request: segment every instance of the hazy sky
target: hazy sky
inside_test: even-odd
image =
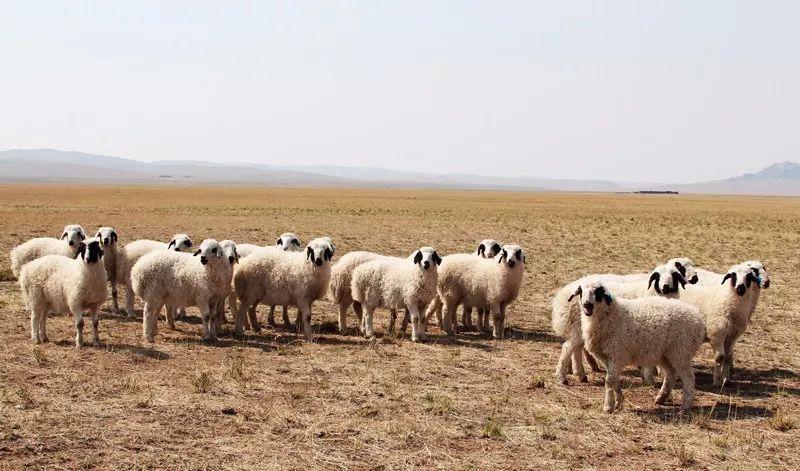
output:
[[[505,175],[685,182],[718,178],[755,170],[775,161],[800,159],[800,1],[588,1],[582,2],[430,1],[204,2],[136,2],[17,1],[0,3],[0,149],[51,147],[147,160],[184,159],[253,161],[276,164],[335,164]]]

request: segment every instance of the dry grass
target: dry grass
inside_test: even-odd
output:
[[[429,343],[413,344],[406,339],[367,340],[333,333],[334,310],[327,301],[315,305],[314,323],[321,332],[315,344],[299,341],[295,333],[278,327],[240,340],[225,335],[216,346],[201,343],[198,322],[179,322],[177,332],[160,323],[155,346],[141,342],[141,323],[106,313],[101,319],[102,348],[72,349],[72,322],[62,315],[47,322],[52,343],[36,347],[29,341],[29,323],[14,281],[0,284],[0,468],[396,469],[401,468],[627,468],[632,469],[799,468],[800,353],[796,306],[800,268],[800,201],[796,199],[673,196],[583,195],[429,191],[304,190],[300,189],[0,186],[0,251],[6,253],[16,242],[41,235],[56,236],[65,223],[81,223],[90,232],[100,225],[115,225],[123,242],[142,237],[161,239],[183,230],[198,240],[209,236],[253,243],[271,243],[277,234],[290,229],[305,237],[331,234],[342,254],[354,248],[404,254],[421,245],[433,245],[443,253],[468,250],[484,236],[521,243],[528,251],[527,282],[518,302],[510,309],[510,339],[498,342],[469,332],[449,343],[434,326]],[[711,351],[706,345],[696,361],[699,388],[696,410],[682,417],[677,406],[657,407],[651,404],[655,393],[629,370],[624,411],[609,417],[601,412],[602,378],[596,375],[588,385],[558,386],[551,380],[560,345],[549,329],[549,299],[560,285],[584,273],[641,271],[677,254],[689,256],[698,264],[718,271],[749,257],[764,260],[773,280],[737,350],[735,383],[722,392],[710,389]],[[0,279],[8,279],[8,259],[0,259]]]

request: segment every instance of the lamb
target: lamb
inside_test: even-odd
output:
[[[607,275],[588,275],[572,282],[561,288],[554,297],[552,305],[552,315],[551,320],[553,329],[556,334],[565,338],[555,373],[557,381],[562,384],[568,384],[566,377],[571,365],[574,373],[579,377],[581,382],[589,382],[583,367],[581,356],[583,344],[580,331],[580,308],[573,301],[573,294],[576,288],[589,279],[597,279],[602,281],[619,296],[630,299],[659,295],[669,297],[677,297],[679,288],[685,288],[686,283],[677,266],[664,264],[655,268],[647,281],[633,282],[615,282],[606,280]],[[646,383],[651,382],[651,371],[647,368],[643,373]],[[587,356],[591,365],[593,360]],[[597,370],[595,363],[592,368]]]
[[[296,252],[301,250],[301,243],[298,237],[293,233],[287,232],[282,234],[277,240],[275,246],[276,247],[284,251],[289,251]],[[289,326],[291,323],[288,312],[288,305],[282,305],[282,317],[284,326]],[[274,326],[275,324],[275,305],[270,305],[267,321],[269,325]],[[257,305],[252,306],[252,314],[251,318],[255,318],[255,310]],[[329,238],[327,238],[328,242],[333,246]],[[259,326],[253,326],[253,328],[257,330]]]
[[[112,312],[119,312],[117,284],[118,248],[117,244],[118,240],[118,235],[113,227],[104,226],[98,229],[95,237],[102,242],[104,251],[103,262],[111,288],[112,304]]]
[[[393,316],[390,330],[392,330],[397,309],[405,308],[409,314],[412,326],[412,342],[424,340],[424,333],[420,314],[435,297],[438,275],[438,268],[443,260],[432,247],[422,247],[406,259],[390,258],[380,258],[361,264],[352,271],[351,292],[353,301],[361,304],[364,309],[364,333],[367,338],[372,338],[374,334],[373,316],[376,308],[381,307],[392,309]]]
[[[352,304],[359,325],[361,325],[363,316],[362,304],[353,300],[352,293],[352,288],[351,284],[353,271],[359,266],[370,261],[387,258],[384,256],[376,253],[364,251],[356,251],[345,254],[331,269],[330,284],[330,296],[334,305],[338,307],[338,328],[340,333],[346,333],[347,329],[347,322],[346,317],[348,309]]]
[[[31,311],[31,339],[36,344],[48,341],[46,330],[47,315],[52,312],[59,313],[70,311],[74,318],[76,330],[75,344],[77,349],[83,345],[83,316],[85,311],[90,311],[92,316],[93,344],[99,347],[99,310],[108,293],[108,280],[104,265],[100,263],[104,253],[99,240],[93,238],[78,244],[78,257],[74,258],[58,255],[46,255],[22,266],[19,281],[24,302]]]
[[[313,338],[311,327],[311,310],[313,302],[324,297],[327,291],[334,249],[333,245],[328,239],[320,238],[309,242],[304,253],[279,251],[272,249],[262,249],[241,260],[234,277],[234,287],[239,303],[235,327],[235,335],[242,335],[244,328],[244,318],[251,306],[257,303],[263,303],[271,305],[296,305],[300,313],[297,324],[298,332],[302,329],[306,339],[311,342]],[[251,317],[250,321],[253,326],[259,325],[255,319]]]
[[[648,297],[630,300],[620,297],[601,280],[585,280],[573,291],[572,296],[578,296],[581,302],[581,332],[587,350],[606,365],[604,412],[610,413],[621,408],[623,401],[620,376],[625,366],[632,364],[660,367],[664,373],[664,380],[654,403],[660,405],[666,403],[674,386],[676,376],[683,381],[683,411],[690,410],[694,399],[695,381],[692,360],[702,344],[706,333],[705,324],[698,308],[682,301],[657,297]]]
[[[130,275],[134,292],[145,301],[143,321],[143,336],[149,342],[153,342],[156,330],[156,322],[162,306],[172,307],[181,306],[197,306],[201,312],[203,340],[212,341],[217,339],[216,307],[228,294],[233,274],[233,266],[225,256],[221,245],[215,239],[205,239],[193,255],[174,251],[157,251],[144,255],[134,266]]]
[[[733,360],[733,349],[738,338],[745,332],[759,299],[762,282],[751,267],[745,264],[735,265],[724,275],[720,284],[704,286],[695,286],[681,293],[680,299],[697,306],[705,319],[708,341],[716,353],[713,375],[713,386],[720,387],[731,381],[731,372]]]
[[[134,302],[135,297],[131,277],[131,270],[138,260],[149,253],[167,250],[170,249],[176,252],[182,252],[189,251],[192,247],[192,240],[188,235],[179,233],[174,235],[171,241],[167,244],[157,241],[144,239],[133,241],[118,249],[117,258],[117,270],[116,277],[118,283],[124,283],[126,288],[126,311],[128,317],[135,317]]]
[[[503,338],[506,309],[518,296],[522,282],[526,260],[522,247],[515,244],[508,244],[503,246],[498,256],[494,259],[479,258],[471,254],[460,254],[450,255],[445,258],[439,271],[438,296],[444,306],[443,326],[448,335],[454,335],[455,311],[457,306],[462,303],[468,306],[490,306],[493,319],[493,338],[499,339]],[[484,322],[488,322],[488,315],[484,317]],[[488,325],[484,324],[484,328],[488,330]],[[431,312],[432,305],[427,312]]]
[[[87,238],[81,225],[66,225],[59,239],[46,237],[31,239],[24,243],[17,246],[10,251],[11,268],[15,277],[19,277],[22,267],[26,264],[31,261],[47,255],[61,255],[73,258],[77,256],[81,243]]]

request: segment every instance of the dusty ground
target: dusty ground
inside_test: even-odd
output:
[[[27,317],[5,255],[0,263],[0,407],[0,469],[148,468],[211,469],[274,468],[292,469],[519,468],[605,468],[654,469],[800,468],[800,356],[797,299],[799,279],[800,200],[772,198],[496,193],[480,192],[201,188],[154,188],[1,186],[0,195],[0,252],[5,254],[15,243],[36,236],[57,236],[64,223],[81,223],[89,232],[104,224],[117,227],[121,244],[137,238],[163,239],[180,230],[199,240],[206,237],[269,244],[283,231],[293,230],[305,240],[324,233],[334,237],[340,255],[356,248],[403,255],[422,245],[433,245],[442,253],[470,250],[484,237],[523,244],[529,256],[524,290],[510,312],[510,339],[497,342],[470,332],[449,343],[434,326],[430,342],[417,345],[403,339],[368,340],[334,333],[334,310],[327,301],[315,304],[314,322],[321,335],[310,345],[282,326],[241,340],[225,336],[216,346],[201,343],[197,318],[178,323],[178,331],[169,331],[162,321],[155,345],[141,343],[141,324],[106,312],[101,319],[102,348],[73,349],[71,318],[52,316],[48,326],[52,343],[36,347],[30,343]],[[656,390],[642,385],[633,368],[625,379],[626,403],[623,412],[610,416],[602,414],[602,378],[596,375],[590,385],[558,386],[551,380],[560,344],[549,329],[550,298],[559,286],[585,273],[642,271],[679,254],[691,257],[698,265],[718,271],[745,259],[763,259],[770,271],[773,286],[764,292],[750,328],[737,347],[736,384],[721,392],[710,387],[711,350],[705,345],[695,363],[699,390],[693,414],[680,416],[678,406],[656,407],[651,403]],[[385,328],[386,313],[381,313],[379,333]]]

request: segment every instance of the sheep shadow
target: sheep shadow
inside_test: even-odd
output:
[[[504,338],[510,340],[518,340],[534,342],[544,342],[561,344],[565,341],[563,338],[544,331],[532,330],[515,328],[511,327],[506,330]]]
[[[171,358],[169,354],[151,347],[121,343],[110,343],[101,341],[99,346],[95,347],[90,341],[85,341],[81,349],[89,351],[119,352],[130,353],[141,356],[158,360],[167,360]],[[74,340],[68,340],[63,339],[52,342],[56,346],[67,348],[74,348]]]
[[[753,406],[745,406],[718,401],[712,406],[705,406],[693,407],[689,413],[683,412],[679,403],[675,403],[663,406],[656,406],[651,409],[639,409],[634,411],[635,415],[663,424],[673,424],[677,422],[699,422],[704,420],[729,421],[749,420],[753,419],[770,418],[775,415],[775,411],[765,407]]]
[[[773,381],[758,381],[758,374],[748,374],[744,371],[756,371],[736,368],[733,372],[733,380],[722,388],[713,386],[713,375],[708,369],[695,369],[695,376],[696,390],[708,393],[730,395],[748,399],[765,399],[785,395],[800,396],[800,388],[795,387]],[[774,369],[778,371],[767,370],[768,374],[763,377],[770,378],[791,378],[793,373],[786,370]],[[785,374],[788,376],[779,376]]]
[[[239,337],[233,337],[227,338],[219,337],[214,341],[208,341],[198,337],[165,338],[164,341],[175,344],[189,344],[201,346],[220,348],[249,348],[258,349],[264,352],[273,352],[277,350],[276,346],[266,342],[264,338],[259,336],[252,336],[246,335]]]

